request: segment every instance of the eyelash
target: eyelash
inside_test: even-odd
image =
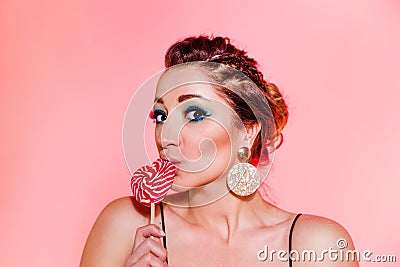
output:
[[[195,105],[192,105],[188,107],[185,112],[185,119],[189,112],[198,111],[196,112],[200,111],[202,115],[198,118],[188,120],[190,121],[188,122],[198,122],[211,115],[211,113],[210,113],[204,109],[200,107]]]
[[[189,119],[189,122],[198,122],[211,115],[211,113],[200,107],[198,106],[192,105],[188,107],[187,107],[185,111],[185,119],[187,115],[187,114],[194,111],[200,111],[200,112],[202,115],[200,117],[192,119]],[[149,115],[150,118],[153,119],[156,124],[161,124],[164,122],[162,121],[157,121],[157,117],[160,115],[163,116],[161,115],[167,116],[167,114],[163,111],[159,109],[154,109],[156,110],[152,110]]]
[[[154,120],[153,122],[155,122],[157,124],[161,124],[162,122],[157,121],[157,117],[160,115],[162,115],[166,116],[165,112],[161,111],[163,110],[156,109],[154,110],[152,110],[149,115],[150,118]]]

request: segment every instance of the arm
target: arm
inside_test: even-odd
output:
[[[352,267],[358,267],[359,265],[357,258],[354,262],[352,257],[357,256],[351,252],[355,250],[353,242],[349,234],[343,226],[332,220],[323,217],[308,215],[301,215],[294,228],[292,239],[292,250],[298,251],[300,256],[300,261],[293,261],[293,267],[313,266]],[[316,261],[311,254],[311,261],[307,258],[311,253],[304,253],[305,257],[304,262],[301,257],[304,251],[311,251],[311,250],[316,252]],[[349,260],[345,260],[347,256],[349,256]]]
[[[148,224],[148,220],[146,216],[146,211],[128,197],[124,197],[113,201],[105,207],[98,217],[90,233],[86,242],[81,260],[80,267],[89,267],[94,266],[98,267],[107,266],[124,266],[125,260],[131,255],[134,242],[135,232],[138,227]]]

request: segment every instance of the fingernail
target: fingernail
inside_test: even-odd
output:
[[[163,230],[160,230],[160,234],[163,236],[167,235],[166,234]]]

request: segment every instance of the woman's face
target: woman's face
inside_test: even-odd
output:
[[[224,99],[218,95],[212,87],[204,82],[208,80],[205,74],[193,68],[179,68],[174,70],[169,69],[161,78],[157,86],[155,103],[151,116],[156,121],[155,138],[160,157],[171,161],[178,169],[175,177],[174,184],[186,187],[197,187],[207,184],[224,175],[237,160],[235,153],[239,147],[244,145],[244,135],[232,124],[234,113]]]

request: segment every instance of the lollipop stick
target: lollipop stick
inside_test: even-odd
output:
[[[154,224],[155,211],[155,207],[154,203],[151,203],[150,206],[150,224]]]

